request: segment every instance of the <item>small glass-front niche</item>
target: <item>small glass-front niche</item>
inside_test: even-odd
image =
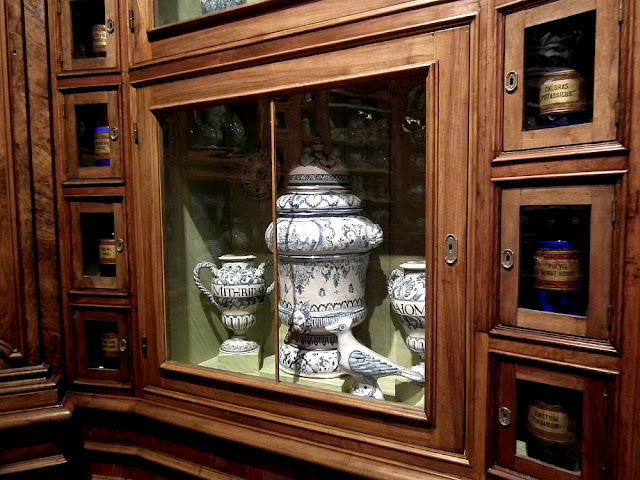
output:
[[[426,323],[426,153],[427,149],[426,80],[424,73],[409,76],[369,80],[252,102],[227,103],[167,113],[159,117],[162,134],[165,270],[168,358],[179,362],[344,394],[350,394],[424,408],[429,342]]]
[[[111,136],[108,115],[108,106],[105,102],[96,104],[79,104],[75,105],[76,130],[78,161],[78,167],[82,168],[87,167],[107,167],[111,166]]]
[[[114,217],[113,213],[86,213],[81,213],[82,247],[83,271],[84,276],[97,277],[116,277],[116,266],[117,254],[115,234]]]
[[[589,205],[576,205],[574,206],[523,206],[520,210],[520,249],[521,255],[519,304],[521,308],[568,315],[586,316],[589,296],[589,272],[591,209]]]
[[[524,58],[525,78],[524,112],[523,127],[525,131],[587,123],[593,120],[594,65],[595,51],[596,11],[592,11],[525,28],[525,54]]]
[[[118,323],[114,321],[85,320],[85,326],[87,357],[87,368],[91,370],[120,370],[121,343],[120,332],[118,332]]]
[[[614,185],[585,185],[577,186],[508,188],[502,191],[500,314],[500,323],[538,330],[603,339],[609,338],[611,330],[612,288],[612,269],[615,251],[614,247],[616,206]]]
[[[516,385],[517,409],[516,457],[537,462],[579,475],[581,471],[582,445],[583,391],[576,390],[517,379]]]
[[[113,40],[108,31],[113,26],[109,26],[106,20],[105,9],[105,5],[103,1],[70,1],[71,13],[71,20],[73,58],[78,59],[107,57],[108,42]]]
[[[230,10],[241,6],[253,4],[270,0],[156,0],[156,26],[158,27],[186,21],[206,15]]]

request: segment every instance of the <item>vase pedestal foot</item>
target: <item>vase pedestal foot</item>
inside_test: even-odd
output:
[[[261,348],[256,344],[257,348],[247,352],[233,353],[226,352],[221,350],[218,356],[218,369],[239,373],[258,373],[262,367],[262,355]]]
[[[383,392],[378,385],[375,379],[354,378],[350,384],[349,391],[352,395],[361,397],[372,398],[379,400],[384,400],[384,396]]]
[[[324,350],[306,350],[301,348],[294,344],[285,344],[280,348],[279,355],[279,365],[281,370],[288,374],[309,378],[322,378],[326,379],[339,377],[344,374],[339,367],[338,362],[338,353],[336,349]]]

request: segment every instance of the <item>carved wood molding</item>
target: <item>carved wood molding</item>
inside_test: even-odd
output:
[[[0,476],[5,475],[12,475],[33,472],[37,470],[48,469],[54,467],[58,467],[67,464],[67,459],[62,455],[54,455],[48,457],[32,459],[32,460],[17,462],[4,465],[0,465]]]
[[[465,478],[469,475],[468,464],[464,466],[460,465],[460,459],[443,453],[434,452],[433,463],[426,468],[424,458],[419,462],[421,465],[388,459],[374,453],[347,450],[344,443],[338,446],[302,438],[299,436],[272,429],[205,415],[194,410],[186,410],[173,404],[163,404],[152,400],[70,392],[69,395],[73,400],[75,407],[99,411],[106,411],[133,415],[233,442],[295,459],[357,475],[367,472],[367,478],[386,480],[398,480],[412,478],[443,479]],[[97,443],[93,442],[88,444],[91,449],[100,448],[116,453],[135,456],[146,459],[141,448],[108,443]],[[444,469],[456,473],[442,474],[430,468]],[[442,462],[447,462],[447,469],[435,458],[439,455]],[[459,463],[454,466],[451,462]]]
[[[4,413],[11,414],[11,422],[18,422],[21,415],[19,412],[51,406],[59,406],[59,402],[61,382],[61,376],[52,372],[49,365],[44,364],[20,368],[9,368],[0,370],[0,429],[6,428],[7,420]],[[36,421],[39,415],[30,414],[29,418]]]
[[[143,447],[91,440],[85,440],[84,447],[85,451],[132,457],[178,472],[209,480],[241,480],[241,477],[232,476],[176,457]],[[94,476],[92,480],[95,480],[99,477]]]

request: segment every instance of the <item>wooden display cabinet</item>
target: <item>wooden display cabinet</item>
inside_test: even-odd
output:
[[[78,377],[75,383],[86,383],[86,381],[106,381],[124,383],[129,382],[129,347],[128,316],[126,312],[114,310],[101,309],[75,308],[73,315],[76,332]]]
[[[508,151],[616,140],[618,88],[618,66],[620,35],[618,16],[618,0],[592,0],[577,2],[570,0],[557,0],[505,13],[504,24],[505,51],[504,55],[503,122],[503,150]],[[518,8],[518,4],[510,4],[510,8]]]
[[[117,68],[119,64],[118,55],[119,48],[117,19],[118,13],[118,0],[60,0],[58,15],[61,35],[60,46],[61,70],[64,72],[109,69]]]
[[[66,147],[64,158],[66,165],[66,180],[81,179],[122,178],[123,173],[122,164],[122,141],[119,128],[121,124],[119,94],[118,90],[62,93],[63,117]]]
[[[102,289],[125,290],[128,284],[127,259],[125,244],[124,198],[113,199],[110,203],[108,198],[83,199],[68,200],[68,207],[70,211],[70,225],[71,257],[74,289]]]
[[[609,394],[609,379],[603,376],[561,371],[508,360],[499,360],[496,371],[498,380],[496,398],[491,417],[495,434],[494,453],[495,464],[489,471],[502,477],[509,472],[516,478],[515,473],[542,479],[551,478],[560,480],[581,479],[600,479],[608,467],[607,430],[607,410],[611,401]]]
[[[379,417],[384,415],[388,430],[380,441],[393,442],[407,455],[429,455],[428,447],[464,452],[465,369],[463,356],[451,356],[447,352],[464,350],[467,340],[464,309],[466,285],[467,191],[458,179],[468,177],[468,124],[458,120],[469,104],[468,76],[469,30],[465,25],[444,31],[370,42],[317,55],[148,86],[136,90],[139,136],[133,180],[136,230],[146,235],[137,237],[139,318],[150,320],[144,327],[148,336],[147,387],[161,397],[175,391],[189,392],[202,381],[201,393],[246,409],[248,416],[275,415],[274,422],[293,422],[303,438],[314,438],[318,408],[323,411],[322,428],[354,431],[344,448],[349,450],[380,435]],[[426,261],[427,290],[426,383],[413,390],[390,376],[380,380],[385,402],[348,394],[348,377],[339,371],[331,378],[298,375],[279,366],[278,350],[290,334],[278,319],[278,296],[259,307],[262,325],[250,332],[252,339],[264,339],[263,350],[269,353],[260,370],[245,372],[207,360],[216,356],[216,344],[229,333],[220,330],[215,307],[198,292],[190,276],[197,261],[218,261],[217,255],[234,251],[239,246],[258,256],[266,255],[264,233],[277,214],[276,198],[287,192],[288,159],[299,161],[306,148],[313,147],[316,132],[321,134],[325,154],[339,155],[361,179],[352,192],[364,198],[364,215],[373,216],[368,208],[390,210],[394,200],[406,205],[415,194],[409,210],[392,212],[399,220],[380,222],[386,237],[369,261],[365,297],[370,313],[355,332],[362,344],[407,368],[420,360],[406,347],[403,329],[388,307],[387,274],[409,259]],[[273,193],[266,191],[260,201],[251,198],[243,183],[242,156],[248,152],[252,157],[256,146],[267,150],[265,170],[276,180]],[[189,146],[193,129],[183,127],[194,112],[202,112],[213,128],[204,129],[201,141]],[[459,243],[455,260],[442,257],[446,236],[455,236]],[[384,189],[383,202],[372,203],[378,183]],[[416,155],[416,167],[407,175],[408,152]],[[416,233],[417,210],[423,215],[422,236]],[[274,270],[281,276],[279,256],[273,256]],[[345,262],[335,274],[344,275],[351,267]],[[278,397],[278,402],[256,401],[264,396]],[[266,119],[260,104],[269,105],[270,119]],[[440,202],[447,203],[446,214],[435,209]],[[321,274],[333,278],[330,269]]]
[[[612,274],[614,253],[615,223],[615,186],[606,185],[507,188],[502,191],[500,302],[500,324],[607,340],[610,334],[613,308]]]

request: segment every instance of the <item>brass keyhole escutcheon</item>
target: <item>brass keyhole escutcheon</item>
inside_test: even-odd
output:
[[[458,241],[455,235],[450,234],[445,237],[445,261],[448,265],[452,265],[457,262],[458,256]]]
[[[124,250],[124,240],[122,239],[118,239],[116,242],[116,248],[117,252],[122,253]]]
[[[505,79],[505,89],[508,93],[512,93],[517,89],[518,83],[518,76],[516,72],[511,71],[506,74]]]
[[[498,420],[500,425],[506,428],[510,426],[511,424],[511,414],[510,410],[506,407],[500,407],[498,413]]]
[[[510,249],[505,249],[502,253],[501,260],[501,264],[504,269],[508,270],[512,268],[514,264],[514,252]]]

